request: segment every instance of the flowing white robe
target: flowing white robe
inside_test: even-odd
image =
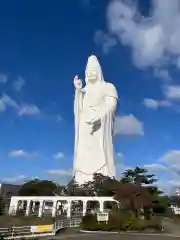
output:
[[[82,184],[88,181],[91,181],[94,173],[101,173],[111,177],[115,177],[115,172],[113,144],[113,134],[114,118],[117,102],[118,97],[117,92],[113,84],[102,81],[98,81],[97,83],[88,85],[84,90],[76,90],[75,95],[74,107],[75,121],[75,137],[74,160],[74,171],[73,173],[76,181],[80,184]],[[92,134],[92,125],[86,122],[98,117],[101,123],[96,125],[96,129]]]

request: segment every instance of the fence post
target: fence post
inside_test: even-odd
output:
[[[12,226],[11,231],[11,235],[13,239],[14,236],[14,226]]]
[[[56,232],[56,220],[54,223],[53,230],[55,234]]]

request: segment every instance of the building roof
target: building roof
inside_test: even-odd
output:
[[[2,183],[1,186],[0,191],[1,193],[4,197],[9,196],[18,196],[20,188],[21,188],[21,185],[17,185],[13,184]]]

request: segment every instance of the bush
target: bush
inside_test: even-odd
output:
[[[84,216],[81,224],[81,228],[91,231],[101,231],[99,230],[109,231],[111,227],[110,224],[107,224],[103,222],[98,223],[97,220],[97,216],[95,215],[89,215],[91,214]]]
[[[97,217],[95,216],[97,215],[88,214],[84,216],[82,220],[82,224],[84,224],[96,222]]]
[[[113,212],[109,215],[109,219],[108,224],[111,226],[113,226],[113,228],[117,228],[115,229],[121,231],[124,227],[124,225],[128,222],[131,217],[131,213],[126,210],[122,210],[118,212]]]
[[[81,226],[81,228],[92,231],[96,231],[100,230],[105,231],[114,231],[121,230],[124,224],[124,222],[128,221],[129,217],[130,219],[130,214],[122,211],[122,214],[119,214],[119,212],[111,213],[110,212],[109,219],[109,220],[107,224],[104,222],[97,222],[97,216],[95,215],[87,215],[84,217],[83,218]]]
[[[126,230],[132,231],[130,230],[137,231],[151,230],[156,231],[161,231],[161,219],[156,217],[151,218],[151,220],[147,220],[139,219],[133,214],[131,214],[128,212],[118,212],[114,213],[109,214],[109,220],[107,224],[104,222],[97,222],[97,217],[93,215],[88,215],[84,217],[81,226],[82,229],[85,229],[91,231],[128,231]]]
[[[2,198],[0,198],[0,216],[4,214],[5,206],[5,204]]]
[[[162,227],[161,223],[161,219],[157,217],[154,217],[149,220],[138,219],[134,216],[136,215],[132,215],[130,219],[128,220],[130,221],[125,222],[125,223],[122,229],[123,231],[128,230],[139,231],[150,230],[161,231]]]
[[[135,215],[133,213],[128,220],[124,221],[123,226],[122,224],[121,230],[125,231],[128,230],[134,230],[138,229],[139,231],[139,226],[140,228],[139,223],[139,222]]]

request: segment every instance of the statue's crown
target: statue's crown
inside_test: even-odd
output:
[[[91,55],[88,59],[87,67],[89,68],[89,67],[93,69],[94,69],[98,68],[99,70],[100,66],[99,62],[96,56],[95,55]]]

